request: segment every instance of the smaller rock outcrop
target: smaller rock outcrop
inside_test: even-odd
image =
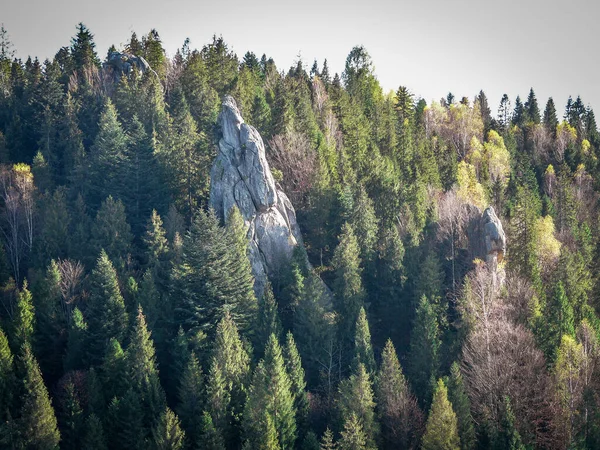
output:
[[[469,244],[472,257],[480,259],[484,261],[491,267],[496,268],[498,264],[503,261],[506,248],[506,236],[501,222],[492,206],[490,206],[481,214],[478,209],[473,207],[477,212],[477,215],[472,210],[470,215],[472,218],[468,231]]]
[[[104,64],[104,67],[110,68],[112,70],[115,80],[120,79],[122,75],[129,76],[132,72],[135,66],[141,75],[148,71],[152,71],[152,70],[148,62],[142,57],[127,53],[114,51],[109,54],[107,60]]]
[[[266,159],[264,143],[257,130],[244,122],[234,99],[226,95],[218,121],[222,134],[218,146],[218,153],[211,170],[210,205],[224,222],[235,205],[239,209],[248,229],[247,235],[249,242],[249,256],[255,280],[255,294],[262,295],[268,276],[276,275],[291,256],[295,246],[302,242],[300,230],[296,221],[295,211],[287,196],[276,185]]]

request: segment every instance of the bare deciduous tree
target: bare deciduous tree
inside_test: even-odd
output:
[[[297,208],[301,208],[306,202],[306,197],[314,182],[317,171],[317,155],[315,150],[311,147],[310,142],[305,134],[291,131],[281,135],[274,136],[269,143],[270,150],[269,155],[274,166],[281,171],[283,176],[281,182],[284,191],[289,197],[292,202]]]
[[[59,260],[57,263],[60,275],[61,305],[66,318],[70,322],[72,311],[80,295],[81,285],[84,272],[84,268],[81,262],[66,259],[64,260]]]

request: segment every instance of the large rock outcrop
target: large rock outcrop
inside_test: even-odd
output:
[[[486,262],[490,267],[497,268],[498,263],[502,262],[506,249],[506,236],[501,222],[492,206],[490,206],[481,214],[478,209],[476,214],[471,214],[472,218],[468,233],[472,257],[481,259]]]
[[[218,120],[222,134],[218,147],[218,153],[211,170],[210,205],[219,217],[226,220],[234,205],[240,210],[248,229],[247,234],[249,242],[249,256],[255,280],[255,291],[257,295],[262,295],[268,276],[276,275],[290,258],[295,246],[302,242],[301,234],[296,221],[296,216],[293,206],[287,197],[276,185],[266,159],[263,140],[255,128],[245,123],[232,96],[226,96]]]

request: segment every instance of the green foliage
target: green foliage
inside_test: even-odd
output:
[[[33,448],[53,450],[58,448],[60,437],[57,425],[57,420],[37,362],[31,350],[29,343],[25,342],[22,347],[19,362],[19,369],[22,385],[20,389],[19,408],[20,412],[18,422],[20,446],[24,448]]]
[[[371,336],[369,328],[369,325],[364,307],[361,307],[358,316],[355,328],[354,350],[355,354],[353,364],[357,369],[360,364],[363,364],[368,373],[373,374],[375,370],[375,360],[371,342]]]
[[[22,348],[27,342],[31,346],[31,341],[34,334],[35,320],[35,313],[31,293],[28,289],[27,281],[25,279],[22,289],[17,292],[17,301],[15,315],[13,321],[13,330],[12,334],[13,338],[13,349],[18,350]]]
[[[282,331],[281,323],[279,319],[277,303],[274,296],[270,283],[267,283],[263,295],[259,298],[258,303],[257,321],[255,329],[257,347],[259,350],[263,350],[272,333],[278,339],[281,337]],[[265,352],[260,351],[260,355]]]
[[[433,307],[427,297],[422,296],[417,308],[415,320],[411,336],[410,349],[410,376],[411,382],[419,399],[423,405],[428,405],[435,386],[435,380],[438,374],[439,364],[439,351],[441,343],[439,336],[439,332],[438,325]]]
[[[185,434],[180,426],[178,417],[167,407],[161,415],[157,425],[153,432],[154,448],[158,450],[182,450],[184,447],[184,442]]]
[[[286,342],[283,351],[285,364],[288,376],[291,382],[291,390],[294,397],[294,406],[296,413],[296,425],[300,439],[302,439],[308,430],[308,418],[310,410],[308,395],[306,390],[305,371],[302,365],[302,361],[294,340],[292,333],[288,332],[286,336]]]
[[[425,433],[422,440],[422,448],[425,450],[438,450],[442,449],[449,450],[456,450],[460,449],[460,440],[458,432],[457,418],[452,408],[452,404],[448,401],[447,390],[444,382],[440,379],[437,384],[437,388],[435,392],[430,412],[427,420]]]
[[[186,439],[194,446],[199,445],[202,440],[203,429],[204,385],[204,379],[201,367],[198,360],[193,352],[189,357],[189,361],[181,375],[178,393],[179,404],[177,410],[182,422],[181,424],[186,433]]]
[[[471,412],[471,404],[465,388],[464,381],[458,363],[454,362],[450,369],[450,375],[447,380],[448,392],[448,398],[453,407],[457,417],[458,427],[458,432],[462,450],[469,450],[475,448],[476,442],[475,428]]]
[[[87,343],[86,347],[87,359],[91,364],[98,364],[105,353],[107,348],[107,339],[113,338],[121,342],[125,336],[128,321],[123,298],[119,286],[116,272],[105,251],[101,251],[97,264],[90,277],[90,297],[86,313],[87,319]]]

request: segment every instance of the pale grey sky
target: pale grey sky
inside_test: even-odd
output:
[[[0,19],[10,34],[19,57],[36,56],[50,59],[61,46],[69,45],[78,22],[83,21],[94,33],[98,52],[102,58],[111,44],[124,44],[134,30],[139,36],[156,27],[168,52],[172,55],[188,36],[194,49],[209,42],[213,34],[221,34],[240,58],[248,50],[273,57],[279,69],[288,69],[299,53],[309,68],[316,56],[320,64],[327,57],[332,71],[341,72],[347,55],[353,46],[363,44],[372,56],[378,78],[386,91],[405,84],[415,95],[430,101],[445,96],[450,90],[458,98],[465,95],[471,98],[482,88],[487,94],[494,115],[503,93],[507,92],[513,103],[517,93],[524,99],[533,85],[542,111],[549,96],[553,96],[561,117],[569,95],[581,95],[585,103],[600,111],[600,2],[593,0],[570,0],[559,2],[552,0],[354,0],[300,0],[292,2],[272,0],[245,1],[165,0],[106,0],[100,1],[66,0],[0,0]]]

